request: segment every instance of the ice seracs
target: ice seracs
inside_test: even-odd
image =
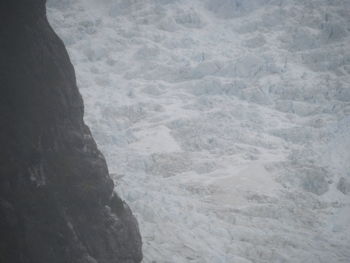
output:
[[[303,1],[262,1],[252,0],[186,1],[180,0],[102,1],[98,4],[85,0],[67,3],[69,8],[59,8],[54,4],[49,13],[52,23],[66,42],[74,60],[86,105],[86,120],[90,125],[113,173],[125,175],[119,180],[121,194],[128,200],[140,221],[144,242],[145,262],[341,262],[350,259],[349,225],[346,220],[350,202],[347,192],[349,150],[350,77],[349,0],[328,1],[321,0]]]

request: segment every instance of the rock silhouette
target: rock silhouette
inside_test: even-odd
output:
[[[0,262],[5,263],[76,263],[140,262],[142,258],[141,241],[137,223],[129,208],[113,191],[114,185],[109,175],[105,159],[98,149],[88,127],[84,124],[83,117],[84,110],[82,98],[77,88],[74,70],[64,45],[49,25],[46,17],[45,0],[5,0],[0,2],[0,84],[1,88],[0,105],[0,165],[1,169],[0,184]]]

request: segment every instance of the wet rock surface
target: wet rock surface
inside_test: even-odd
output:
[[[83,263],[140,262],[142,257],[140,236],[136,220],[127,205],[113,192],[114,184],[109,176],[107,166],[104,158],[97,148],[89,129],[83,122],[83,101],[76,85],[75,74],[63,42],[58,38],[46,19],[45,0],[36,0],[28,1],[1,1],[0,6],[0,84],[1,88],[0,105],[0,156],[1,167],[0,188],[0,262],[7,263],[76,262]]]

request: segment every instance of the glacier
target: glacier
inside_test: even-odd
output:
[[[350,2],[346,0],[214,0],[100,0],[49,0],[48,13],[51,24],[65,42],[76,70],[78,85],[85,101],[85,119],[107,160],[110,171],[117,184],[116,190],[129,203],[139,222],[143,239],[144,263],[195,262],[201,263],[296,262],[350,262],[350,15]]]

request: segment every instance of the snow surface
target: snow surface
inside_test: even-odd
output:
[[[346,0],[132,0],[50,0],[48,14],[52,25],[65,42],[76,70],[78,83],[85,102],[86,120],[107,160],[111,174],[117,182],[117,190],[130,205],[139,221],[143,238],[144,262],[246,263],[251,262],[350,262],[350,1]]]

